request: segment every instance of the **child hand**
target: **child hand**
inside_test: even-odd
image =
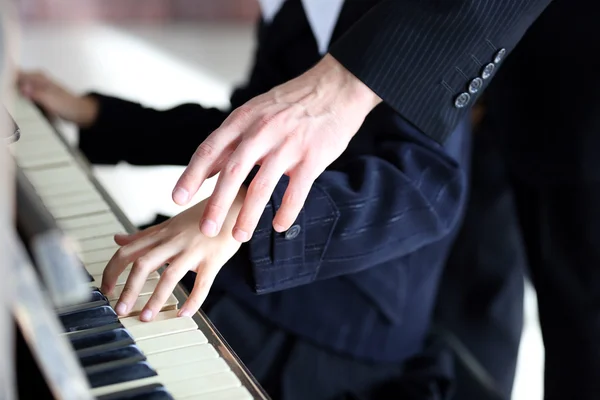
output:
[[[127,315],[149,275],[168,262],[169,264],[162,274],[155,290],[140,314],[140,320],[150,321],[157,315],[178,283],[188,271],[195,271],[197,275],[193,290],[179,312],[179,316],[191,316],[198,310],[204,301],[217,274],[225,263],[237,252],[241,244],[233,238],[231,233],[245,197],[245,187],[238,194],[234,204],[226,219],[227,229],[222,230],[220,234],[213,238],[206,237],[199,230],[198,221],[205,210],[208,199],[203,201],[161,224],[131,235],[115,235],[115,241],[122,246],[110,260],[104,271],[101,290],[105,293],[110,293],[114,288],[118,277],[129,264],[134,263],[115,309],[119,316]]]
[[[75,95],[51,79],[41,72],[19,72],[17,83],[21,95],[37,103],[47,112],[52,115],[74,123],[80,127],[86,127],[92,125],[95,121],[98,111],[98,105],[96,101],[93,97]]]

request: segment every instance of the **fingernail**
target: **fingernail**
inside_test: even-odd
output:
[[[118,302],[115,308],[116,313],[119,315],[125,315],[127,312],[127,305],[123,302]]]
[[[173,199],[176,203],[180,204],[184,204],[188,201],[189,195],[188,191],[182,188],[178,187],[174,189],[173,194]]]
[[[249,238],[249,236],[247,232],[238,228],[234,228],[233,235],[236,240],[240,242],[246,242]]]
[[[191,317],[193,314],[194,313],[186,309],[182,309],[179,314],[180,317]]]
[[[144,309],[140,315],[140,319],[147,322],[151,320],[152,318],[152,311],[148,309]]]
[[[201,225],[201,232],[208,236],[215,236],[217,232],[217,226],[215,222],[211,220],[207,219],[203,220],[203,221]]]
[[[276,223],[275,222],[273,226],[275,230],[275,231],[280,232],[280,233],[284,231],[286,229],[283,226]]]

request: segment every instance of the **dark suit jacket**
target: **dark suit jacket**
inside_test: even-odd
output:
[[[455,64],[471,76],[477,69],[470,53],[480,60],[489,60],[494,51],[484,37],[497,46],[510,47],[516,39],[515,22],[520,15],[519,29],[542,7],[536,2],[521,3],[490,2],[460,2],[366,1],[347,1],[334,31],[332,54],[376,91],[386,102],[372,112],[343,155],[317,179],[295,224],[296,235],[275,233],[270,225],[287,185],[286,177],[278,184],[252,238],[218,276],[215,286],[238,298],[266,318],[296,334],[324,346],[359,358],[398,362],[418,351],[427,328],[441,269],[464,205],[466,183],[464,170],[469,142],[464,109],[454,109],[452,97],[439,81],[459,90]],[[124,160],[134,164],[186,164],[198,144],[223,121],[228,113],[189,104],[160,112],[126,101],[99,96],[101,107],[97,124],[82,133],[80,146],[93,163],[113,163]],[[233,109],[255,96],[304,72],[321,57],[299,0],[289,0],[270,25],[260,24],[254,67],[247,85],[233,92],[231,103]],[[490,28],[479,20],[489,12],[503,17]],[[447,138],[453,129],[456,133],[442,146],[421,133],[437,139]],[[444,35],[456,28],[456,46]],[[413,74],[404,74],[410,61]],[[457,22],[474,23],[466,28]],[[428,28],[427,21],[440,22]]]

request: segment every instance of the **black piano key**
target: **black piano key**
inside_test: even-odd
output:
[[[101,351],[95,351],[92,349],[88,349],[77,352],[80,362],[83,367],[90,367],[111,362],[129,359],[134,362],[146,359],[141,350],[136,345],[132,344],[121,346],[117,344],[111,343],[101,346],[100,345]],[[143,358],[139,358],[141,355]]]
[[[137,388],[131,389],[98,397],[97,400],[173,400],[173,397],[169,394],[164,386],[160,384],[153,384],[151,385],[144,386]]]
[[[89,352],[102,351],[104,346],[110,344],[118,343],[122,346],[136,343],[135,341],[126,329],[120,327],[112,330],[103,331],[74,338],[70,338],[73,348],[77,351],[83,351],[85,350]]]
[[[91,387],[93,388],[136,380],[137,380],[158,375],[151,367],[148,362],[141,360],[136,363],[130,363],[129,360],[122,360],[114,362],[107,363],[96,366],[85,368],[86,374]]]
[[[97,300],[84,303],[80,303],[69,306],[59,308],[55,310],[57,315],[60,316],[74,313],[104,306],[108,306],[111,304],[105,299],[103,300]]]
[[[89,329],[118,322],[118,317],[115,311],[109,306],[102,306],[100,307],[94,308],[61,315],[59,317],[63,326],[67,332],[80,331],[80,330]]]
[[[105,332],[115,330],[120,328],[124,328],[122,324],[118,320],[117,322],[88,329],[79,331],[74,331],[67,334],[66,337],[73,343],[83,339],[87,337],[93,336]]]

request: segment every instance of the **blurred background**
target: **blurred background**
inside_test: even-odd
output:
[[[156,108],[166,108],[185,102],[198,102],[208,106],[226,107],[231,89],[244,79],[250,66],[254,43],[254,24],[260,13],[258,2],[253,0],[16,0],[20,22],[21,38],[19,63],[22,68],[42,70],[75,92],[97,91],[137,101]],[[183,167],[164,166],[150,167],[134,167],[122,164],[115,167],[95,167],[96,175],[135,225],[151,221],[156,213],[172,215],[182,210],[171,202],[171,190]],[[528,285],[526,293],[525,323],[513,400],[542,400],[543,348],[537,317],[535,294]],[[76,143],[78,134],[72,126],[64,124],[60,126],[71,142]],[[205,185],[195,200],[200,200],[210,194],[215,183],[211,181]]]

